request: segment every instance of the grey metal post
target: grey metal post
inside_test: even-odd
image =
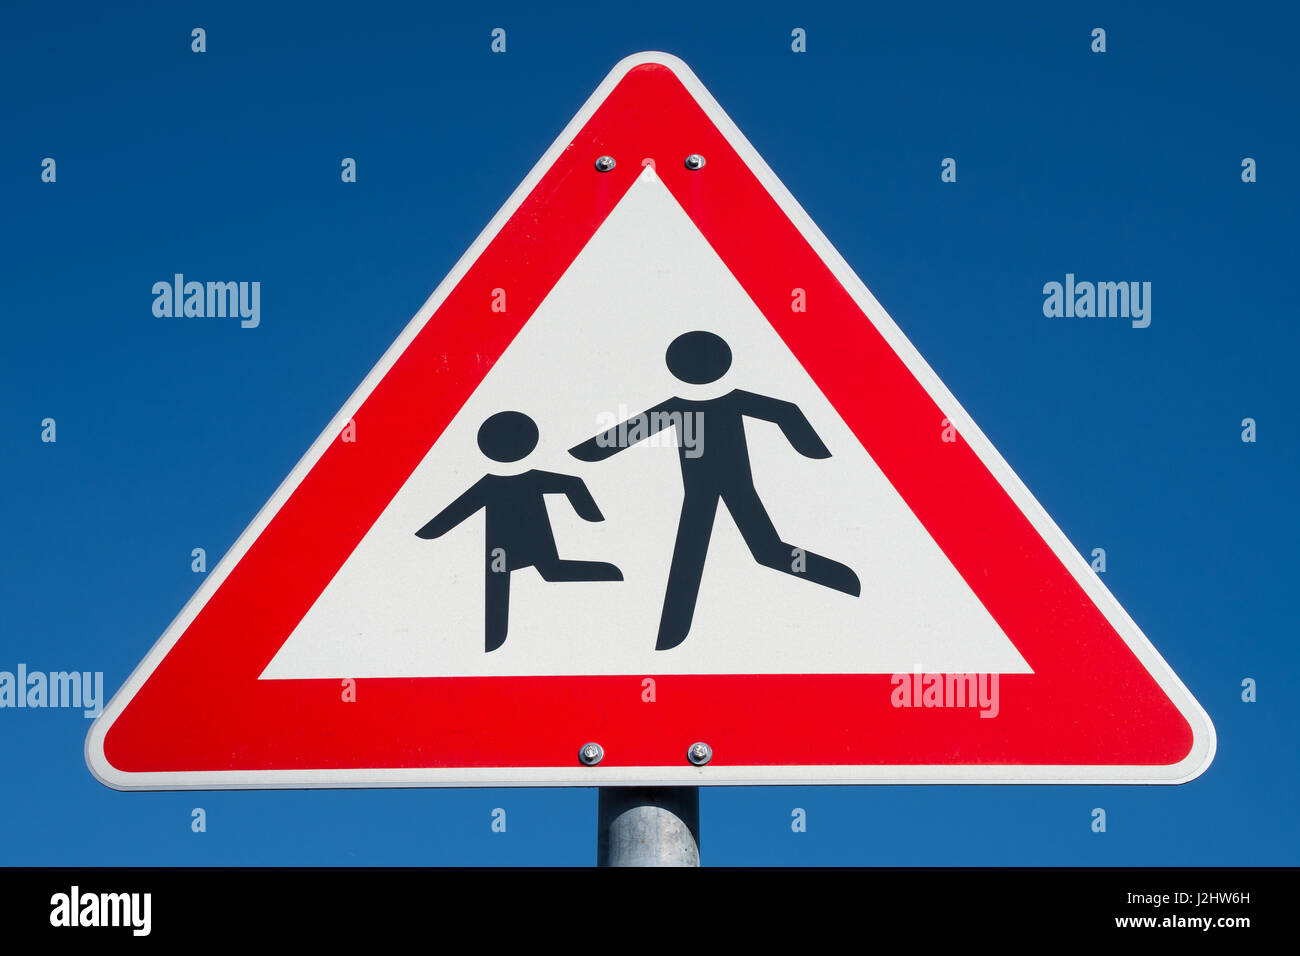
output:
[[[699,791],[697,787],[600,787],[599,792],[598,867],[661,866],[700,866],[699,815]]]

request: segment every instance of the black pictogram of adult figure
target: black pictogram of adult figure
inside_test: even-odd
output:
[[[434,540],[484,508],[486,520],[485,553],[485,649],[488,653],[502,646],[508,636],[510,573],[533,566],[546,582],[623,581],[619,567],[606,562],[559,559],[543,496],[549,494],[565,494],[578,516],[592,523],[605,520],[581,478],[537,470],[514,475],[486,475],[415,533],[420,538]],[[504,463],[520,461],[535,449],[540,434],[531,417],[516,411],[505,411],[490,416],[478,430],[478,446],[489,459]]]
[[[718,503],[723,501],[757,563],[859,597],[861,584],[852,568],[782,541],[758,496],[753,481],[743,422],[746,416],[776,423],[795,450],[808,458],[825,459],[831,455],[797,405],[738,389],[705,401],[674,397],[569,450],[582,461],[600,461],[628,446],[627,435],[635,435],[637,441],[672,424],[680,431],[687,416],[694,416],[694,447],[678,442],[684,497],[655,648],[663,651],[682,644],[690,630]],[[733,353],[721,336],[705,331],[693,331],[677,337],[666,350],[666,364],[675,377],[690,384],[708,384],[721,378],[730,368]]]

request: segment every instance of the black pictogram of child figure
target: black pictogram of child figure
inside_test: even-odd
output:
[[[630,444],[625,437],[634,433],[638,440],[694,415],[694,448],[681,440],[678,447],[684,497],[655,649],[662,650],[678,647],[689,634],[718,503],[723,501],[757,563],[853,596],[860,596],[861,584],[852,568],[782,541],[755,490],[743,422],[745,416],[776,423],[795,450],[808,458],[825,459],[831,454],[796,404],[737,389],[708,401],[673,398],[569,450],[572,455],[586,462],[606,459]],[[667,368],[679,379],[690,384],[708,384],[721,378],[731,366],[732,350],[718,334],[695,330],[675,338],[666,351]]]
[[[491,652],[504,644],[508,630],[510,575],[514,571],[534,566],[546,582],[623,581],[621,570],[612,563],[559,559],[543,496],[564,493],[578,515],[591,523],[605,520],[581,478],[537,470],[514,475],[486,475],[415,533],[420,538],[434,540],[484,508],[486,520],[485,553],[485,651]],[[535,449],[539,435],[533,419],[518,411],[502,411],[487,418],[478,431],[478,446],[489,459],[504,463],[520,461]]]

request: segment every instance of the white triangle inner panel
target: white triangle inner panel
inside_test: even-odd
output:
[[[266,668],[261,679],[291,678],[697,674],[975,672],[1030,673],[1029,667],[656,175],[647,168],[505,352]],[[833,455],[825,460],[802,458],[773,423],[745,420],[755,486],[782,540],[849,565],[862,583],[857,598],[755,563],[726,507],[719,507],[690,635],[676,649],[656,651],[656,638],[683,496],[677,431],[672,428],[597,464],[578,461],[567,449],[672,396],[706,399],[737,388],[796,403]],[[623,571],[623,582],[545,582],[532,567],[511,573],[508,639],[492,653],[484,650],[484,517],[482,511],[434,541],[413,533],[487,473],[510,475],[532,468],[581,477],[606,518],[603,522],[583,522],[562,495],[546,498],[560,558],[613,562]],[[665,349],[676,336],[695,329],[715,332],[731,345],[734,365],[720,381],[708,386],[683,385],[665,367]],[[522,410],[538,424],[541,439],[532,455],[511,467],[487,460],[477,446],[477,430],[486,418],[502,410]]]

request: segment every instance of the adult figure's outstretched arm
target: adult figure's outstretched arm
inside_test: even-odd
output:
[[[415,533],[417,537],[424,539],[433,539],[441,536],[477,512],[486,502],[482,487],[485,479],[481,479]]]
[[[745,391],[738,390],[736,394],[741,400],[740,407],[744,415],[769,421],[778,425],[788,441],[803,456],[815,459],[831,458],[831,453],[796,404]]]
[[[602,461],[674,423],[670,413],[675,402],[670,400],[659,404],[570,449],[569,453],[580,460],[590,462]],[[635,430],[637,441],[628,443],[627,436]]]

